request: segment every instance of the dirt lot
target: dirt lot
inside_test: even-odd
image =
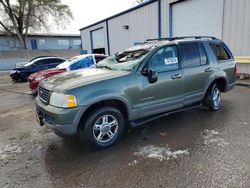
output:
[[[198,109],[175,114],[151,123],[138,129],[129,129],[119,144],[104,150],[99,150],[73,139],[68,140],[57,137],[47,127],[39,127],[35,120],[34,97],[21,93],[29,91],[27,83],[11,83],[7,72],[0,72],[0,187],[121,187],[246,187],[250,187],[250,88],[236,86],[234,90],[223,95],[222,108],[217,112],[209,112],[202,109]],[[9,92],[3,89],[13,90],[18,93]]]

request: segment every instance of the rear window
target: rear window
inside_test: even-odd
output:
[[[229,53],[222,44],[210,43],[210,47],[211,47],[214,53],[214,54],[218,61],[222,61],[227,60],[233,59],[232,58]]]

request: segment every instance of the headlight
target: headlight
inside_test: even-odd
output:
[[[10,76],[11,74],[20,73],[20,71],[18,70],[13,70],[10,72]]]
[[[40,76],[35,78],[36,81],[40,81],[44,79],[46,77],[44,76]]]
[[[60,93],[52,92],[51,96],[50,97],[50,105],[58,107],[67,108],[72,108],[77,106],[77,104],[76,97],[73,95],[62,94]]]

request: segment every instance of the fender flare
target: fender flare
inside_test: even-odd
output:
[[[99,102],[107,100],[117,100],[123,103],[124,103],[125,106],[128,114],[128,116],[130,116],[132,109],[132,108],[128,100],[124,97],[116,95],[110,94],[106,95],[103,95],[99,97],[94,98],[89,101],[88,102],[86,105],[82,106],[74,119],[73,123],[73,127],[75,131],[76,132],[77,132],[78,126],[82,117],[88,108],[93,105]]]
[[[204,96],[203,96],[204,98],[208,90],[212,83],[219,79],[223,79],[225,82],[226,87],[228,83],[228,82],[226,77],[222,76],[218,76],[220,77],[215,77],[215,78],[210,80],[205,88],[204,92]]]

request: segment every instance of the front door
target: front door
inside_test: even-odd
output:
[[[134,108],[138,109],[139,115],[142,117],[156,114],[181,108],[182,108],[183,104],[183,100],[184,80],[183,70],[179,69],[179,63],[177,45],[172,45],[170,46],[166,46],[159,49],[153,55],[146,64],[144,68],[146,68],[149,70],[156,71],[158,74],[158,79],[154,83],[150,83],[148,77],[144,75],[140,72],[137,73],[136,79],[137,87],[137,91],[135,97],[136,99]]]

